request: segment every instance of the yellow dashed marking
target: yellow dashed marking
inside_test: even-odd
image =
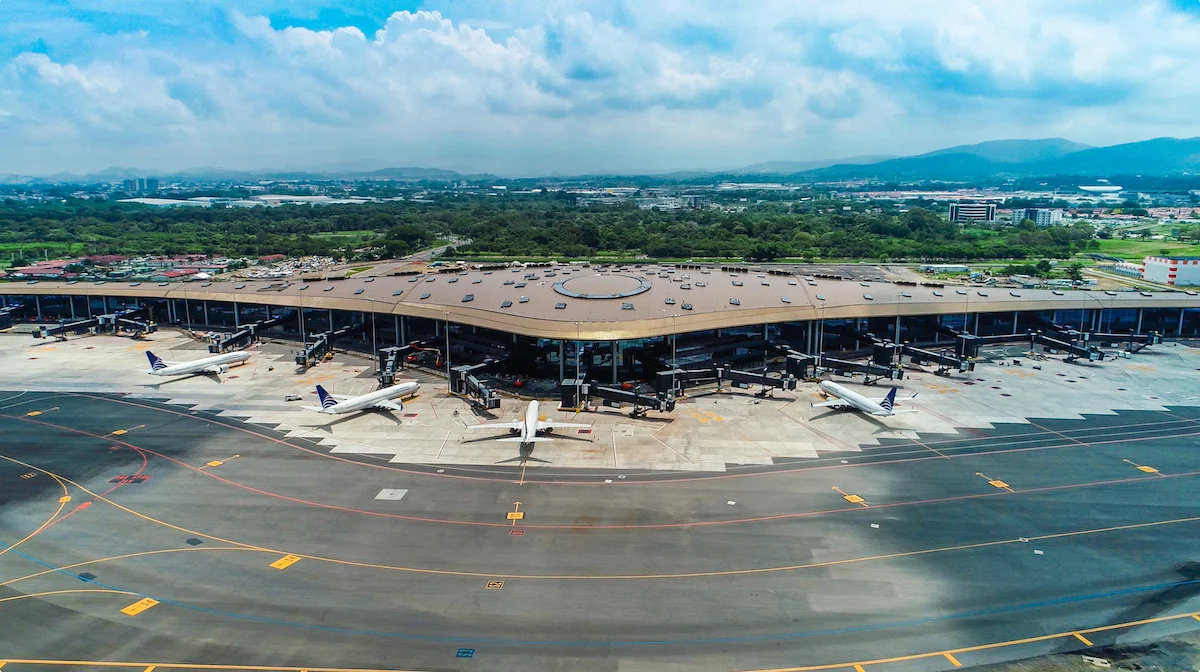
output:
[[[66,503],[72,500],[70,496],[62,496],[64,497],[60,497],[59,502],[62,503]]]
[[[944,655],[954,667],[962,667],[962,665],[953,655],[949,653],[945,653]]]
[[[498,590],[503,588],[504,584],[504,580],[493,580],[486,583],[486,589],[494,590]]]
[[[989,485],[1001,489],[1010,487],[1009,484],[1004,481],[998,479],[988,480]]]
[[[1087,646],[1093,646],[1093,643],[1088,639],[1076,631],[1075,633],[1072,633],[1074,637]]]

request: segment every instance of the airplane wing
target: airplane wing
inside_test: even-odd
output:
[[[591,424],[570,423],[547,421],[538,421],[538,430],[555,429],[580,428],[592,428]]]
[[[211,365],[203,368],[202,372],[206,374],[214,374],[214,375],[222,373],[222,367],[215,365]]]
[[[402,411],[403,409],[402,405],[392,402],[388,400],[382,400],[373,405],[377,408],[385,410],[396,411]]]
[[[833,408],[851,408],[852,405],[843,400],[837,398],[823,402],[811,404],[813,408],[820,408],[824,407]]]
[[[490,423],[474,425],[470,426],[471,429],[498,429],[519,430],[524,427],[524,422],[508,422],[506,423]]]

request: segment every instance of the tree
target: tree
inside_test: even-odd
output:
[[[1048,277],[1052,270],[1052,265],[1047,259],[1043,259],[1038,261],[1035,267],[1036,275],[1040,277]]]
[[[1077,262],[1069,265],[1066,269],[1066,276],[1074,283],[1079,283],[1083,278],[1083,265]]]

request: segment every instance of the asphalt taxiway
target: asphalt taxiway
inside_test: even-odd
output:
[[[409,465],[332,452],[318,441],[205,411],[111,393],[0,392],[0,658],[9,670],[58,669],[51,661],[116,662],[138,669],[195,664],[278,669],[679,670],[821,669],[946,670],[1200,628],[1200,534],[1200,408],[1185,406],[1008,423],[882,440],[862,449],[705,472],[560,468],[547,464]]]

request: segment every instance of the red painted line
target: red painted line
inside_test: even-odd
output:
[[[912,507],[933,504],[1024,494],[1030,494],[1107,486],[1146,481],[1159,481],[1153,474],[1118,479],[1024,489],[1013,491],[998,491],[873,505],[868,509],[859,506],[732,519],[678,523],[651,523],[639,525],[588,525],[587,529],[626,530],[688,528],[753,523],[814,517],[849,512]],[[120,441],[124,445],[167,461],[230,486],[267,497],[311,507],[383,518],[425,523],[485,527],[510,527],[508,523],[450,520],[370,511],[311,501],[260,489],[221,477],[213,471],[195,467],[187,463],[151,450]],[[111,437],[21,416],[1,416],[104,440],[112,441]],[[559,525],[524,525],[524,529],[555,530],[579,529],[577,525],[563,524]],[[1200,470],[1166,475],[1162,478],[1180,478],[1200,476]],[[1162,437],[1147,437],[1140,440],[1151,440]],[[921,459],[943,459],[935,456]]]

